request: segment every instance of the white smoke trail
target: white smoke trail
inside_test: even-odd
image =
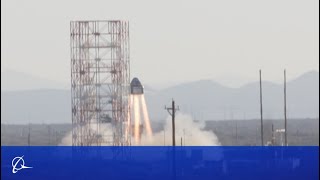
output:
[[[140,94],[140,99],[142,107],[143,117],[144,115],[143,119],[144,117],[145,126],[147,131],[148,137],[152,137],[153,136],[152,129],[150,123],[150,121],[148,113],[146,104],[145,99],[143,93],[141,96]]]

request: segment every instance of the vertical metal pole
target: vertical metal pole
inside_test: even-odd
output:
[[[185,147],[185,129],[183,129],[183,143]]]
[[[176,164],[175,160],[176,162],[175,157],[175,113],[176,109],[175,108],[175,103],[173,99],[172,102],[172,132],[173,148],[173,174],[174,180],[176,179],[176,167],[175,162]]]
[[[256,140],[255,138],[256,142],[255,141],[256,144],[254,145],[258,145],[258,140],[259,142],[258,137],[258,126],[255,130]]]
[[[287,115],[286,100],[286,70],[284,70],[284,112],[285,128],[285,146],[287,146]]]
[[[237,124],[237,119],[236,121],[236,145],[238,145],[238,134],[237,127],[238,129]]]
[[[174,147],[175,145],[175,103],[173,99],[172,104],[172,141]]]
[[[48,144],[51,145],[51,138],[50,125],[48,125]]]
[[[175,103],[173,99],[172,101],[172,107],[170,108],[166,108],[165,106],[165,108],[172,117],[172,142],[173,146],[172,147],[173,151],[172,153],[173,157],[172,158],[173,162],[172,166],[173,170],[173,179],[176,179],[176,173],[175,156],[175,114],[176,110],[180,110],[179,109],[179,106],[178,109],[175,108]]]
[[[30,129],[30,124],[29,122],[28,133],[28,146],[30,146],[31,142]]]
[[[59,144],[58,139],[58,131],[56,131],[55,134],[56,138],[55,136],[56,142],[55,144],[58,145]]]
[[[262,147],[264,145],[263,132],[263,113],[262,98],[262,87],[261,74],[261,70],[259,70],[260,84],[260,112],[261,128],[261,143]]]
[[[271,143],[272,141],[272,146],[276,145],[275,144],[274,139],[275,141],[274,132],[274,126],[272,122],[272,138]]]

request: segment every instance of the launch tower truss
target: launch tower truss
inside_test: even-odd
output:
[[[72,146],[109,145],[121,146],[130,144],[129,122],[128,118],[130,113],[130,109],[128,104],[130,89],[129,30],[129,23],[124,21],[71,21],[70,26],[71,67],[71,88],[72,110],[72,124],[73,128],[72,135]]]

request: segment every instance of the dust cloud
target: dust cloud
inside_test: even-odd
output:
[[[189,115],[181,114],[177,114],[175,119],[176,139],[176,145],[178,146],[182,145],[183,146],[220,146],[221,144],[219,141],[217,136],[211,131],[207,131],[203,130],[205,124],[201,122],[195,122]],[[172,121],[170,115],[166,120],[165,126],[163,131],[156,133],[151,137],[149,137],[144,134],[141,141],[142,145],[155,146],[172,146]],[[182,143],[181,142],[182,139]]]
[[[217,136],[211,131],[207,131],[203,130],[205,124],[201,122],[195,122],[189,115],[181,114],[177,114],[175,121],[176,133],[176,145],[179,146],[181,145],[186,146],[220,146],[221,144]],[[172,125],[171,116],[167,117],[166,122],[164,126],[164,130],[153,134],[151,137],[147,133],[143,133],[139,144],[134,143],[134,140],[132,145],[139,146],[172,146]],[[100,137],[102,142],[101,145],[108,145],[112,144],[112,128],[110,124],[103,124],[99,126],[99,130],[97,125],[94,124],[90,125],[90,130],[99,137]],[[72,132],[69,132],[62,140],[59,145],[68,146],[72,145]]]

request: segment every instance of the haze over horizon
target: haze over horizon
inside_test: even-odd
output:
[[[70,83],[66,82],[56,81],[39,76],[32,75],[27,73],[19,72],[7,69],[3,70],[5,71],[1,71],[1,91],[13,91],[45,89],[70,89]],[[244,82],[240,82],[234,83],[233,80],[235,79],[229,79],[225,77],[225,81],[220,79],[215,78],[207,79],[192,80],[188,80],[181,82],[169,82],[162,84],[153,83],[149,84],[142,82],[146,89],[153,90],[161,90],[172,87],[188,83],[191,83],[199,81],[211,81],[225,87],[232,88],[239,88],[246,85],[257,82],[258,80],[258,73],[256,79],[248,79]],[[313,70],[305,72],[297,77],[287,77],[287,81],[291,81],[296,79],[307,74],[319,74],[319,71]],[[276,84],[283,84],[283,79],[280,81],[274,81],[262,78],[262,82],[270,82]],[[263,74],[263,77],[267,76]],[[278,76],[283,75],[282,73]]]
[[[1,10],[1,70],[10,69],[57,82],[70,83],[70,70],[69,21],[74,20],[103,19],[117,19],[130,20],[130,41],[131,77],[139,77],[143,83],[156,87],[168,86],[183,82],[211,79],[222,84],[233,87],[256,80],[258,68],[263,70],[263,79],[275,82],[282,82],[283,69],[287,68],[287,76],[293,79],[308,71],[313,70],[319,71],[319,0],[278,0],[262,1],[248,0],[238,1],[234,0],[228,1],[172,1],[168,0],[153,2],[144,0],[138,1],[101,1],[97,0],[89,1],[78,0],[45,2],[40,0],[23,1],[19,0],[3,0]]]
[[[189,115],[197,119],[206,120],[215,120],[250,119],[259,118],[259,82],[253,82],[238,88],[230,88],[209,80],[198,80],[200,81],[189,82],[173,86],[160,90],[153,90],[145,86],[145,97],[151,121],[157,121],[165,119],[168,115],[163,106],[170,104],[170,100],[174,98],[181,108],[179,112]],[[70,89],[47,89],[11,91],[1,91],[1,105],[2,109],[1,118],[1,122],[12,123],[25,123],[29,122],[36,123],[71,123],[71,93]],[[298,118],[319,118],[319,72],[312,71],[287,82],[287,107],[289,119]],[[279,119],[283,118],[283,84],[279,84],[268,82],[263,82],[264,118],[269,119]],[[50,82],[49,85],[54,85]]]

